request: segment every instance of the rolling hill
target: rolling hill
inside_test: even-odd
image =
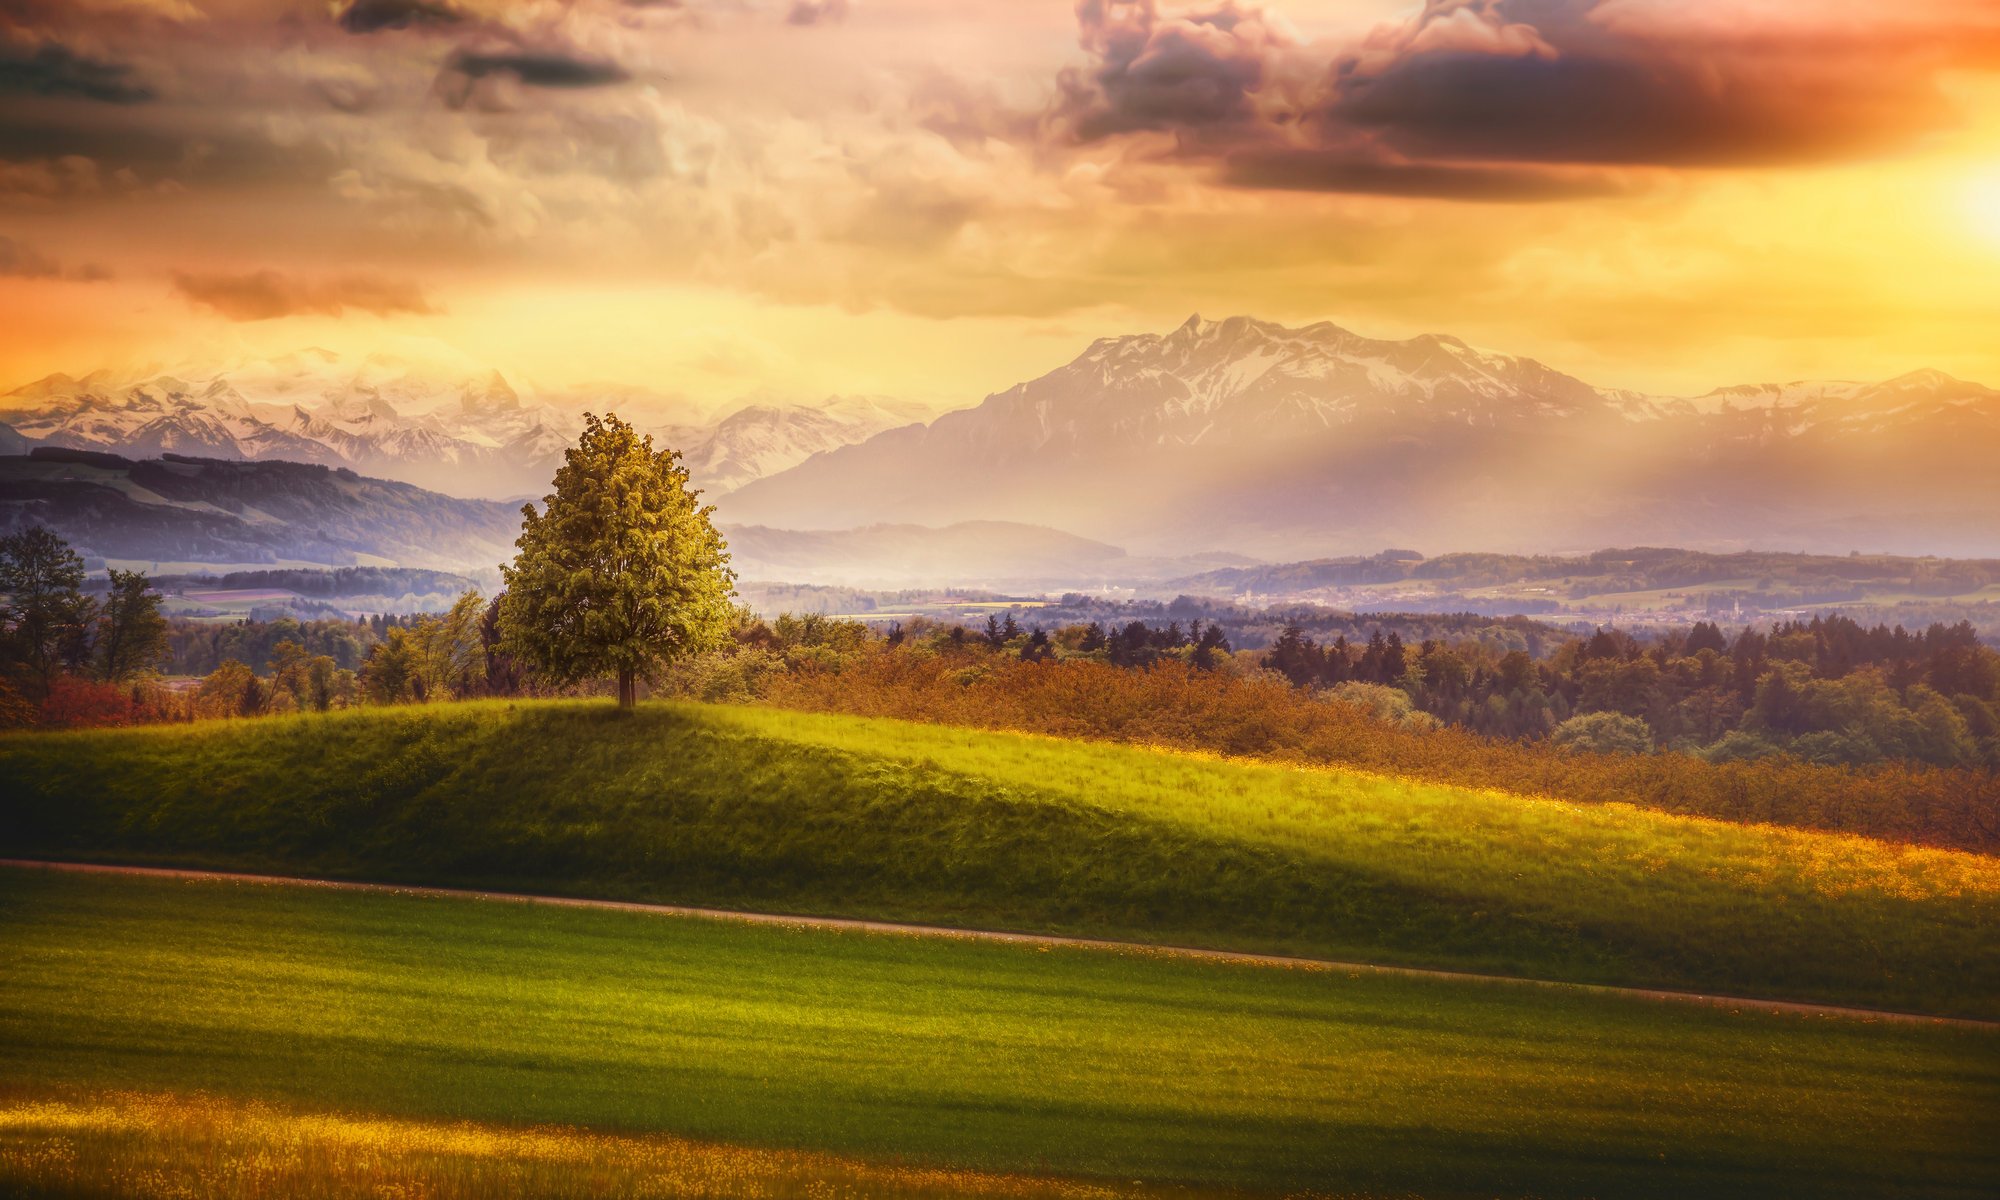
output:
[[[650,704],[629,715],[590,703],[496,702],[128,730],[0,736],[0,759],[14,802],[0,810],[0,851],[470,886],[1102,936],[1593,982],[1668,987],[1979,1016],[2000,1016],[1994,964],[1979,957],[2000,893],[1992,858],[1816,831],[1729,823],[1611,805],[1588,805],[1338,770],[1227,761],[1151,749],[871,719],[725,706]]]

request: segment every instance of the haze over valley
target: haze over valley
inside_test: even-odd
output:
[[[709,420],[683,398],[637,390],[523,398],[500,372],[457,378],[382,359],[351,363],[324,351],[183,374],[51,376],[0,397],[0,435],[16,454],[44,448],[336,466],[469,499],[537,498],[590,408],[654,414],[654,439],[677,450],[727,526],[760,531],[738,548],[753,575],[803,582],[887,586],[1135,584],[1194,574],[1204,553],[1278,562],[1405,548],[1572,554],[1611,545],[1977,556],[1999,554],[2000,391],[1925,369],[1875,383],[1823,381],[1736,385],[1685,398],[1597,387],[1530,359],[1481,350],[1444,334],[1384,342],[1324,322],[1296,329],[1243,317],[1211,322],[1195,317],[1170,332],[1101,338],[1064,366],[925,423],[926,406],[875,396],[717,406]],[[419,543],[399,541],[388,556],[418,566],[478,567],[471,546],[447,534],[426,562]],[[1024,532],[976,538],[966,528],[981,521]]]

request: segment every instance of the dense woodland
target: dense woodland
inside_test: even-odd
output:
[[[1561,742],[1612,751],[1689,750],[1717,760],[1761,758],[1781,751],[1814,762],[1856,765],[1900,757],[1949,766],[2000,766],[2000,654],[1983,644],[1969,622],[1912,633],[1831,616],[1728,635],[1707,621],[1645,641],[1611,629],[1565,642],[1540,661],[1520,650],[1497,655],[1476,643],[1429,640],[1410,647],[1392,632],[1356,645],[1341,637],[1325,645],[1291,628],[1268,653],[1264,663],[1298,687],[1357,695],[1358,687],[1390,687],[1407,699],[1411,712],[1491,736]]]
[[[1562,638],[1531,621],[1501,624],[1465,617],[1467,636],[1408,641],[1394,625],[1376,624],[1363,639],[1339,633],[1323,643],[1293,624],[1265,651],[1235,651],[1222,625],[1142,622],[1032,627],[1010,615],[992,615],[981,629],[919,620],[878,635],[859,623],[810,616],[741,623],[735,650],[683,664],[674,678],[681,689],[712,698],[761,697],[770,678],[799,672],[840,673],[877,651],[911,657],[946,655],[976,666],[995,661],[1093,663],[1124,669],[1183,668],[1241,678],[1270,674],[1311,697],[1358,706],[1388,724],[1416,732],[1451,725],[1480,735],[1607,753],[1689,752],[1719,762],[1787,755],[1818,764],[1859,765],[1900,758],[1950,767],[2000,767],[2000,658],[1967,623],[1913,633],[1827,618],[1728,635],[1709,622],[1647,640],[1605,629],[1588,638]],[[1331,624],[1365,629],[1370,618],[1338,614]],[[1505,647],[1515,639],[1535,649]]]
[[[215,574],[161,576],[155,583],[163,590],[196,589],[282,589],[303,597],[322,599],[364,596],[394,596],[408,594],[458,594],[476,585],[471,578],[450,572],[394,567],[345,567],[329,569],[321,568],[264,569]]]

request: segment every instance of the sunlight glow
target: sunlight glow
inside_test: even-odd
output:
[[[1973,229],[1985,240],[2000,249],[2000,167],[1994,167],[1975,177],[1965,190],[1965,207]]]

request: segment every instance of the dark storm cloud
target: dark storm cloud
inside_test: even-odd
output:
[[[50,97],[75,98],[120,105],[138,104],[155,99],[154,92],[136,79],[134,68],[124,63],[105,61],[78,54],[59,42],[47,42],[33,47],[13,45],[0,46],[0,92],[16,92]]]
[[[1218,129],[1249,126],[1256,120],[1255,96],[1264,85],[1271,57],[1284,40],[1270,28],[1260,11],[1230,1],[1173,15],[1163,15],[1156,0],[1080,0],[1076,7],[1082,46],[1097,61],[1089,70],[1066,70],[1059,78],[1059,117],[1079,141],[1093,141],[1124,132],[1163,131],[1206,136]]]
[[[1892,8],[1830,12],[1819,5],[1769,6],[1727,22],[1663,0],[1428,0],[1420,14],[1341,49],[1299,46],[1248,0],[1163,9],[1158,0],[1078,0],[1079,39],[1093,64],[1061,73],[1051,127],[1077,143],[1144,131],[1173,134],[1176,156],[1220,162],[1224,181],[1238,186],[1495,200],[1555,199],[1623,190],[1592,170],[1612,166],[1731,167],[1839,160],[1900,148],[1956,119],[1938,83],[1946,68],[2000,68],[2000,16],[1954,0],[1915,0]]]
[[[1321,115],[1332,124],[1366,130],[1401,153],[1425,158],[1716,166],[1824,160],[1883,150],[1943,124],[1950,116],[1929,64],[1909,62],[1879,43],[1802,48],[1775,41],[1736,49],[1709,33],[1663,27],[1623,28],[1603,16],[1617,13],[1599,0],[1431,0],[1422,14],[1395,33],[1334,62],[1331,95]]]
[[[1336,150],[1280,149],[1237,153],[1226,160],[1222,181],[1243,188],[1331,192],[1509,203],[1548,201],[1619,194],[1626,190],[1598,174],[1565,174],[1539,168],[1392,162],[1359,157],[1350,152]]]
[[[510,75],[527,87],[574,89],[601,87],[625,82],[631,77],[621,66],[608,60],[588,58],[554,50],[512,50],[504,52],[486,53],[460,51],[453,56],[447,70],[474,80],[497,74]]]
[[[425,314],[437,311],[414,283],[369,275],[357,275],[322,281],[302,280],[270,269],[246,274],[176,273],[173,278],[176,290],[192,302],[239,322],[251,322],[304,314],[339,316],[351,309],[380,315]]]
[[[355,0],[339,16],[339,25],[349,33],[362,34],[427,25],[454,25],[464,21],[466,15],[451,5],[435,0]]]

